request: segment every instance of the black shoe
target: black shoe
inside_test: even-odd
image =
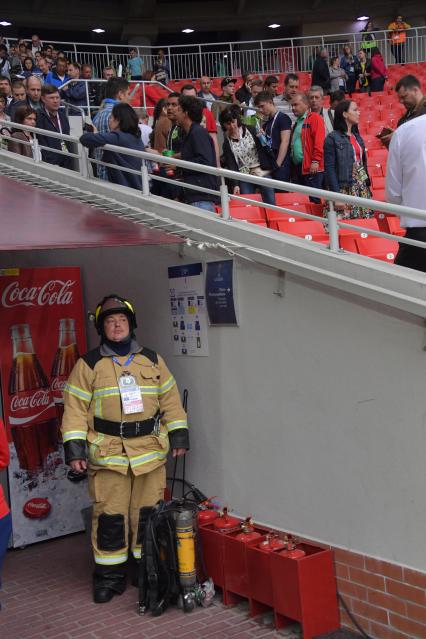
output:
[[[110,602],[114,595],[122,594],[108,588],[99,588],[95,590],[94,589],[93,598],[94,603],[105,603]]]
[[[112,599],[114,595],[120,595],[125,591],[126,587],[127,575],[116,567],[104,566],[96,566],[93,576],[93,599],[95,603],[107,603]]]

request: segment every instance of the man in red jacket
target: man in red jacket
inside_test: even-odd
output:
[[[291,144],[292,176],[293,182],[314,188],[322,188],[324,176],[324,153],[325,127],[323,118],[319,114],[310,111],[308,98],[305,94],[299,93],[293,97],[291,102],[296,121],[292,133]],[[320,199],[310,195],[310,201],[314,203],[320,203]]]
[[[12,530],[11,517],[8,505],[3,494],[3,490],[0,484],[0,587],[1,585],[1,570],[3,561],[7,548],[10,535]],[[5,428],[2,420],[0,418],[0,472],[7,468],[10,459],[9,446],[7,441]]]

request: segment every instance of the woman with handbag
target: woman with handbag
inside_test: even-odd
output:
[[[364,142],[358,131],[358,126],[360,118],[360,112],[356,101],[346,100],[336,106],[334,114],[334,130],[326,137],[324,145],[324,165],[326,182],[329,190],[347,195],[364,198],[372,198],[370,187],[370,179],[368,173],[365,147]],[[357,205],[348,205],[336,202],[335,206],[340,218],[369,218],[374,216],[373,210]]]
[[[275,166],[275,161],[262,145],[255,128],[242,123],[240,108],[229,107],[222,111],[219,117],[220,124],[224,132],[223,155],[223,167],[246,175],[253,175],[259,177],[269,177]],[[234,195],[255,193],[257,189],[256,185],[242,180],[231,182],[231,188]],[[275,205],[275,193],[273,188],[261,186],[260,191],[264,202]]]

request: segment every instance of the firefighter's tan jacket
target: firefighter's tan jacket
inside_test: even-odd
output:
[[[64,414],[61,428],[67,461],[84,457],[81,452],[84,448],[87,440],[89,465],[94,469],[108,468],[123,474],[128,472],[129,464],[135,476],[147,473],[165,463],[169,447],[169,435],[173,447],[189,447],[186,414],[182,406],[177,386],[163,359],[159,356],[156,364],[139,351],[125,368],[114,362],[111,356],[99,357],[92,369],[85,358],[80,358],[74,366],[64,390]],[[116,422],[124,421],[129,422],[146,420],[154,416],[159,409],[162,414],[160,436],[150,435],[125,439],[96,432],[94,428],[94,416]],[[118,380],[124,370],[133,375],[141,389],[143,404],[143,412],[125,416],[122,412]],[[123,365],[128,358],[119,356],[115,358]]]

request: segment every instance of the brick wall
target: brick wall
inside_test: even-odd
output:
[[[334,548],[337,586],[349,609],[363,629],[374,639],[426,639],[426,574],[422,573],[384,561],[377,560],[367,556]],[[354,626],[341,606],[341,625],[355,630]]]

